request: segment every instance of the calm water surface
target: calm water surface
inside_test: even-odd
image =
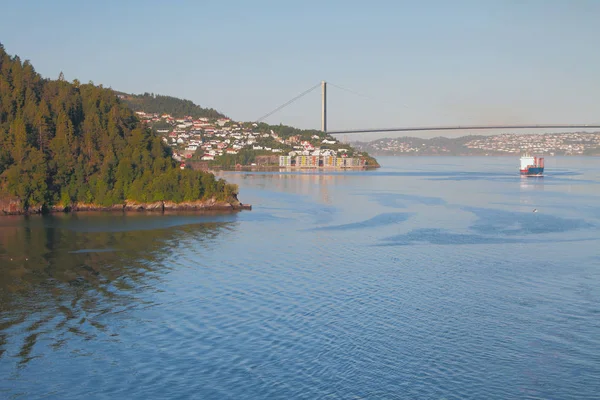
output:
[[[240,185],[242,201],[254,204],[254,210],[231,214],[87,214],[0,218],[0,398],[33,399],[125,398],[130,399],[196,398],[207,399],[273,398],[394,399],[599,399],[600,383],[600,158],[548,158],[545,178],[519,178],[516,158],[438,158],[380,158],[384,168],[372,172],[294,173],[223,173],[225,178]]]

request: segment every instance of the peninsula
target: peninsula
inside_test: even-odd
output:
[[[231,169],[244,167],[257,168],[379,168],[378,162],[365,151],[359,151],[355,148],[322,131],[316,130],[305,130],[283,125],[271,125],[264,123],[235,121],[212,109],[205,109],[189,101],[166,96],[145,93],[141,95],[118,93],[121,100],[132,107],[138,117],[161,138],[165,144],[172,148],[175,159],[190,167],[204,169]]]
[[[22,62],[18,56],[10,56],[0,43],[0,214],[23,214],[75,210],[231,210],[249,208],[238,201],[238,187],[215,177],[212,173],[184,168],[173,157],[173,152],[113,91],[91,83],[67,82],[61,73],[57,80],[44,79],[35,70],[29,61]]]

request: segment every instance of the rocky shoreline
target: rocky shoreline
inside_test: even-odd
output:
[[[93,204],[78,203],[67,206],[53,206],[50,208],[36,207],[25,209],[20,199],[15,197],[0,199],[0,215],[24,215],[65,212],[90,211],[145,211],[154,212],[177,211],[228,211],[251,210],[252,206],[248,204],[244,204],[240,202],[235,198],[228,201],[219,201],[214,198],[211,199],[177,203],[169,201],[160,201],[149,203],[141,203],[133,201],[126,201],[122,204],[118,204],[110,206],[104,206]]]

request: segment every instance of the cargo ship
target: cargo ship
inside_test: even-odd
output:
[[[527,153],[520,157],[520,172],[521,176],[543,176],[544,168],[544,158],[542,157],[532,156]]]

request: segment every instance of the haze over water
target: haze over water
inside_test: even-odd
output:
[[[221,175],[240,185],[241,201],[253,204],[254,210],[231,214],[106,214],[100,213],[0,218],[0,398],[102,398],[155,399],[172,398],[231,399],[247,398],[490,399],[525,398],[593,399],[600,393],[600,158],[547,158],[544,178],[520,178],[517,158],[380,157],[380,170],[355,172],[228,172]]]

